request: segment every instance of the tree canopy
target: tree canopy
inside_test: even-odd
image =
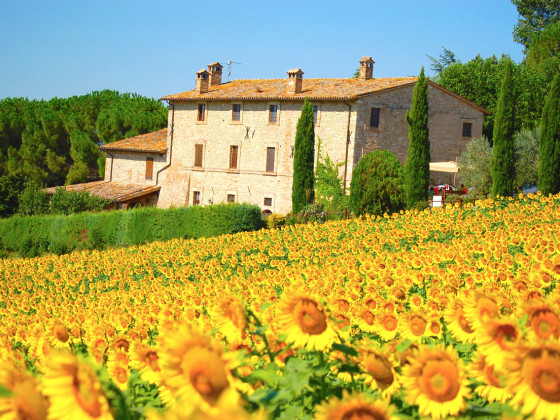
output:
[[[456,63],[444,68],[433,80],[446,88],[487,109],[492,114],[484,117],[483,126],[483,135],[492,141],[494,126],[494,116],[497,110],[497,103],[503,78],[505,74],[506,64],[511,59],[504,55],[499,58],[495,56],[484,58],[478,56],[465,63]],[[512,75],[514,94],[516,98],[516,117],[514,131],[519,131],[523,128],[531,130],[537,127],[540,123],[540,119],[547,92],[548,84],[547,76],[536,68],[522,63],[512,65]]]
[[[25,177],[40,185],[53,186],[86,181],[97,177],[100,169],[104,164],[104,156],[96,146],[101,142],[108,143],[128,137],[160,129],[167,125],[167,108],[157,100],[133,94],[106,90],[69,98],[54,98],[50,100],[31,100],[24,98],[6,98],[0,101],[0,178],[20,170]]]
[[[560,21],[560,0],[511,0],[516,7],[519,14],[518,21],[513,30],[513,37],[514,41],[523,45],[527,52],[532,37],[548,25],[555,23]]]

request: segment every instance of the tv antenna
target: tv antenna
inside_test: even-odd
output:
[[[230,80],[231,70],[232,64],[243,64],[238,62],[233,62],[232,60],[228,60],[227,64],[228,68],[228,83]]]

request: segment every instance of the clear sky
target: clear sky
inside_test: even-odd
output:
[[[241,63],[232,65],[231,79],[256,78],[284,78],[288,69],[299,67],[305,72],[304,78],[329,77],[350,77],[358,67],[358,59],[367,54],[375,60],[374,76],[383,77],[418,75],[423,64],[430,75],[428,55],[438,57],[443,46],[453,51],[460,60],[467,61],[480,54],[484,57],[506,53],[517,62],[522,61],[522,47],[512,41],[512,30],[517,20],[517,11],[509,0],[382,0],[324,1],[263,0],[259,1],[183,0],[47,0],[41,1],[0,0],[0,98],[13,97],[43,98],[66,97],[106,89],[135,93],[156,98],[194,88],[196,71],[217,60],[225,66],[228,60]]]

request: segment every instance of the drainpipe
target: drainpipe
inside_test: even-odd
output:
[[[156,177],[156,187],[159,183],[159,173],[168,168],[171,164],[173,145],[174,123],[174,117],[175,107],[173,103],[169,103],[169,105],[172,109],[171,125],[170,142],[169,159],[169,163],[158,171],[157,170]]]
[[[345,155],[344,169],[343,186],[343,195],[346,195],[347,173],[348,159],[348,155],[350,140],[350,130],[351,108],[351,104],[349,104],[345,102],[343,102],[344,104],[348,106],[348,112],[347,133],[347,137]]]
[[[111,158],[110,177],[109,182],[112,181],[112,177],[113,167],[114,156],[111,153],[107,152],[105,153],[111,157]]]

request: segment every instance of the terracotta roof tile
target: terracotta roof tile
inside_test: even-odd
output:
[[[146,152],[157,153],[164,153],[167,149],[167,128],[165,128],[160,130],[125,139],[100,146],[101,150],[116,151]]]
[[[317,100],[350,100],[366,94],[415,83],[417,77],[403,77],[401,78],[377,78],[366,80],[356,78],[334,79],[303,79],[302,92],[295,94],[290,92],[288,85],[288,79],[255,79],[237,80],[210,87],[208,93],[199,93],[193,90],[163,97],[162,100],[230,100],[234,99],[259,100],[291,100],[298,99],[302,100],[306,97]]]
[[[54,194],[57,188],[64,188],[68,191],[80,192],[85,191],[93,195],[95,195],[105,199],[117,202],[124,202],[154,193],[160,190],[161,186],[150,186],[134,184],[130,184],[111,181],[97,181],[93,182],[57,187],[52,187],[44,190],[49,194]]]
[[[375,78],[367,80],[357,78],[333,79],[302,79],[302,93],[293,94],[288,85],[288,79],[251,79],[237,80],[219,85],[209,87],[208,93],[200,93],[194,90],[166,96],[160,99],[172,101],[231,100],[303,100],[306,96],[311,100],[354,100],[361,96],[385,90],[401,87],[415,83],[418,77],[402,77],[398,78]],[[489,111],[433,82],[429,81],[430,85],[447,93],[489,115]],[[368,59],[371,57],[362,57]]]

